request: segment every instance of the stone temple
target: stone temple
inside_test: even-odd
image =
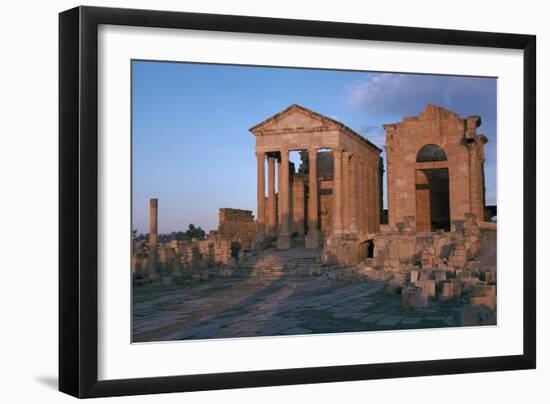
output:
[[[399,298],[399,310],[439,310],[445,317],[431,315],[430,326],[496,324],[496,222],[489,221],[485,204],[484,146],[489,139],[476,132],[482,121],[479,116],[462,117],[439,106],[428,104],[418,116],[404,117],[401,122],[384,124],[387,167],[385,172],[380,148],[342,123],[301,106],[294,104],[252,127],[257,163],[257,215],[248,209],[220,208],[218,228],[210,232],[205,239],[159,240],[157,221],[158,200],[150,200],[150,233],[147,240],[134,240],[132,262],[135,285],[172,284],[178,280],[203,281],[213,278],[260,279],[260,285],[279,279],[282,297],[295,300],[297,313],[302,313],[304,304],[320,307],[326,304],[338,319],[349,316],[380,321],[369,328],[358,323],[323,323],[308,327],[323,333],[332,324],[340,331],[359,329],[388,329],[384,325],[399,326],[403,314],[373,313],[368,317],[361,310],[375,304],[349,295],[346,291],[335,292],[350,306],[336,308],[330,295],[320,294],[317,303],[302,299],[299,293],[286,294],[302,285],[307,296],[317,284],[323,290],[336,290],[322,282],[333,280],[349,281],[351,291],[357,282],[367,282],[364,297],[380,286]],[[230,295],[219,297],[224,304],[235,298],[238,307],[246,289],[257,283],[234,280]],[[227,318],[221,315],[219,332],[234,336],[263,335],[259,330],[230,333],[223,325]],[[261,331],[270,335],[284,322],[282,317]],[[305,276],[323,280],[316,283],[281,281]],[[418,317],[403,320],[402,328],[426,323]],[[383,208],[384,173],[387,185],[387,211]],[[214,308],[207,299],[197,304],[197,309]],[[299,154],[299,163],[292,163],[289,153]],[[391,307],[381,296],[381,307]],[[264,313],[267,318],[279,318],[272,313]],[[171,339],[159,331],[159,339]],[[145,321],[142,327],[149,329],[150,325]],[[145,332],[138,338],[148,339]]]
[[[258,228],[257,241],[261,246],[263,241],[275,239],[278,249],[288,249],[293,245],[291,236],[305,236],[305,248],[325,246],[328,254],[340,257],[366,255],[367,241],[379,231],[382,212],[382,160],[380,156],[382,150],[341,123],[300,106],[292,104],[290,107],[255,126],[251,130],[256,139],[256,152],[258,168],[257,202],[258,206]],[[290,151],[300,151],[302,163],[298,169],[288,160]],[[267,163],[267,199],[265,195],[265,171],[266,159]],[[274,192],[276,179],[278,192]]]

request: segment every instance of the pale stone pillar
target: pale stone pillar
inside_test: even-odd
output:
[[[317,166],[317,148],[308,149],[309,156],[308,161],[309,159],[309,187],[308,210],[308,232],[305,241],[306,248],[317,248],[319,244],[318,217],[318,189]]]
[[[268,226],[268,234],[272,236],[276,234],[276,213],[275,190],[275,158],[269,155],[268,160],[268,216],[267,220]]]
[[[332,204],[333,206],[333,234],[342,234],[342,157],[343,149],[333,149],[333,161],[334,165],[333,170],[333,192],[332,196],[333,200]]]
[[[368,201],[368,178],[366,174],[366,162],[363,158],[360,163],[361,181],[361,189],[362,207],[361,211],[362,219],[362,229],[365,234],[368,233]]]
[[[374,202],[373,187],[372,174],[372,169],[369,164],[369,162],[366,162],[365,167],[367,182],[366,180],[367,188],[367,199],[366,197],[367,205],[366,209],[367,213],[367,218],[368,226],[367,224],[368,233],[373,233],[373,213],[374,207],[373,200]]]
[[[355,156],[351,156],[350,165],[350,170],[349,174],[350,178],[349,197],[349,231],[352,233],[357,233],[357,209],[358,203],[357,199],[358,189],[358,183],[356,173],[357,159]]]
[[[150,221],[149,244],[149,251],[148,270],[148,274],[150,279],[155,279],[157,276],[157,259],[158,237],[158,199],[154,198],[150,198]]]
[[[281,150],[281,166],[282,170],[281,181],[281,189],[279,193],[281,197],[281,206],[282,210],[281,219],[281,223],[277,241],[277,248],[282,249],[286,249],[290,248],[290,229],[289,225],[290,215],[290,208],[289,199],[290,195],[289,186],[289,150]]]
[[[278,194],[277,201],[277,232],[279,233],[281,229],[282,219],[282,195],[281,197],[282,191],[282,167],[280,155],[277,161],[277,196]]]
[[[257,236],[256,241],[259,242],[263,241],[265,237],[265,170],[265,152],[256,152],[257,160]]]
[[[349,224],[349,191],[350,187],[349,180],[349,165],[350,153],[345,150],[342,154],[342,228],[343,232],[347,233]]]

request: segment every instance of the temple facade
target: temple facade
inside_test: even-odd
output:
[[[257,173],[257,221],[258,227],[257,242],[261,243],[267,240],[276,240],[277,249],[288,249],[303,236],[305,248],[327,247],[331,250],[338,250],[347,244],[354,244],[353,248],[379,231],[382,208],[382,161],[380,155],[382,150],[340,122],[298,105],[291,106],[250,129],[256,139]],[[291,151],[299,151],[301,163],[297,168],[288,158]]]

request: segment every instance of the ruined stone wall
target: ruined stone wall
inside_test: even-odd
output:
[[[457,114],[434,105],[427,105],[426,109],[418,117],[405,117],[401,123],[385,125],[387,158],[389,224],[394,225],[407,216],[418,216],[416,209],[416,169],[448,168],[449,183],[450,221],[463,219],[466,213],[473,213],[480,218],[484,218],[484,187],[483,166],[484,162],[483,147],[487,140],[485,136],[476,134],[476,130],[481,121],[479,117],[473,116],[463,119]],[[427,144],[437,145],[443,149],[447,157],[446,161],[417,162],[417,152]]]
[[[474,214],[466,214],[464,220],[458,220],[454,222],[454,231],[448,232],[416,233],[414,217],[406,217],[404,222],[400,222],[397,226],[382,226],[382,232],[374,237],[374,256],[370,261],[375,268],[397,272],[402,271],[409,271],[415,269],[463,269],[468,266],[468,262],[474,259],[480,250],[480,239],[481,231],[477,224]]]
[[[210,232],[206,240],[172,240],[168,242],[161,242],[157,244],[157,250],[155,256],[155,268],[161,274],[183,275],[196,273],[200,271],[227,265],[233,257],[237,256],[239,251],[252,248],[252,243],[256,233],[256,225],[251,211],[245,210],[222,208],[219,213],[219,221],[218,230]],[[146,271],[151,255],[148,244],[144,241],[133,240],[132,273],[137,276],[143,275]]]
[[[238,242],[243,250],[252,248],[252,244],[256,233],[256,227],[252,211],[248,210],[233,209],[227,208],[221,208],[219,211],[219,222],[218,229],[216,233],[218,240],[226,240],[232,242]]]

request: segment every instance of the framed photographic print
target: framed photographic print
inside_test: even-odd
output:
[[[535,368],[535,99],[535,36],[525,35],[157,11],[80,7],[60,13],[60,390],[79,398]]]

